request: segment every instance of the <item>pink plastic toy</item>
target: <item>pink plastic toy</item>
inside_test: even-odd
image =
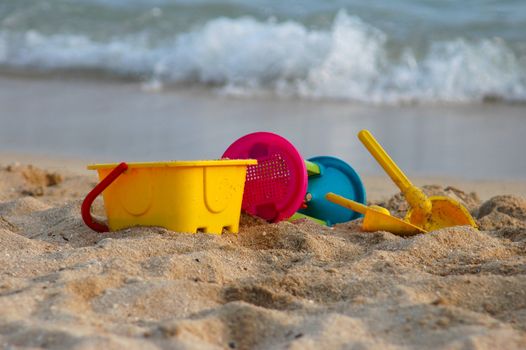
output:
[[[233,143],[223,154],[223,158],[238,159],[258,159],[258,165],[248,166],[242,208],[247,212],[273,222],[277,222],[289,218],[302,206],[306,193],[308,181],[306,165],[302,157],[295,147],[286,139],[278,135],[267,132],[256,132],[242,137]]]

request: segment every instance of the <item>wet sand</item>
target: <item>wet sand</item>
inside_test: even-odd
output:
[[[363,128],[369,128],[410,177],[450,177],[460,179],[526,180],[526,164],[523,153],[526,146],[526,106],[497,104],[434,106],[367,106],[344,102],[262,98],[231,98],[198,89],[188,90],[174,89],[156,93],[144,92],[139,83],[123,82],[2,77],[0,81],[0,149],[5,153],[13,152],[44,155],[50,157],[67,156],[95,161],[197,159],[214,159],[220,157],[229,144],[244,134],[261,130],[276,132],[290,139],[305,158],[321,155],[333,155],[349,162],[360,174],[383,175],[381,170],[355,136]]]

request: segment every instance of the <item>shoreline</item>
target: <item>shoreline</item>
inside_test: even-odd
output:
[[[347,106],[381,108],[406,108],[431,107],[458,108],[473,106],[503,106],[526,107],[526,101],[516,100],[506,100],[490,96],[480,101],[467,102],[463,101],[441,101],[417,101],[393,103],[367,103],[343,98],[329,97],[324,98],[308,97],[302,97],[295,95],[278,95],[274,92],[264,92],[247,95],[221,92],[223,86],[210,84],[194,83],[165,83],[158,88],[149,86],[150,81],[137,77],[130,77],[114,75],[95,70],[77,71],[34,71],[26,72],[19,70],[0,69],[0,81],[19,80],[31,82],[47,81],[70,84],[107,85],[119,87],[127,86],[141,91],[146,94],[173,94],[187,96],[196,94],[202,97],[213,97],[236,101],[254,100],[264,102],[280,101],[284,102],[316,105],[321,104],[330,105],[339,104]]]
[[[261,98],[232,98],[199,89],[146,92],[136,83],[83,81],[52,79],[11,79],[0,76],[0,103],[3,107],[0,117],[0,150],[4,153],[42,154],[63,157],[88,159],[98,162],[121,160],[136,161],[153,161],[163,159],[216,159],[236,139],[247,133],[264,130],[278,133],[291,141],[305,158],[322,155],[336,156],[351,164],[358,173],[382,175],[382,171],[356,138],[359,129],[370,129],[410,178],[425,177],[446,177],[471,179],[526,180],[526,163],[517,161],[523,158],[522,149],[526,149],[526,106],[489,104],[472,105],[416,106],[370,106],[342,102]]]
[[[438,185],[444,187],[451,186],[459,189],[467,193],[476,193],[482,201],[487,200],[496,195],[513,195],[526,197],[526,180],[486,180],[466,179],[450,177],[437,177],[430,176],[412,178],[411,180],[416,186],[433,185]],[[87,165],[94,162],[93,160],[72,157],[42,156],[44,155],[21,153],[6,153],[0,152],[0,167],[4,167],[9,165],[18,164],[23,166],[30,165],[51,171],[56,171],[71,175],[91,177],[96,178],[95,172],[86,169]],[[360,174],[365,187],[368,200],[377,201],[383,200],[398,193],[399,191],[395,184],[391,181],[387,174]]]

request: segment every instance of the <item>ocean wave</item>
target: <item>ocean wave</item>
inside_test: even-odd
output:
[[[526,101],[526,55],[519,53],[502,39],[494,38],[471,40],[459,38],[452,40],[430,42],[421,54],[410,46],[390,50],[390,39],[388,34],[345,12],[340,10],[329,29],[311,29],[295,21],[278,22],[274,20],[260,21],[250,17],[213,19],[196,29],[159,42],[146,32],[102,41],[97,41],[84,35],[62,34],[45,35],[36,31],[18,32],[0,31],[0,65],[10,68],[29,70],[98,70],[116,75],[136,77],[145,81],[145,86],[158,88],[168,84],[200,83],[217,87],[222,93],[239,95],[270,94],[321,99],[340,99],[373,103],[439,102],[461,102],[482,101],[488,97],[516,101]]]

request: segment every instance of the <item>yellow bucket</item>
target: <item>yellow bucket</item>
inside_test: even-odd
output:
[[[247,166],[257,164],[257,160],[238,160],[173,161],[165,162],[102,164],[89,165],[88,169],[98,171],[100,182],[86,197],[82,206],[82,217],[89,227],[99,232],[113,231],[134,226],[160,226],[177,232],[203,232],[220,234],[224,228],[234,233],[238,232],[242,200]],[[109,226],[94,221],[90,212],[91,204],[102,191]]]

